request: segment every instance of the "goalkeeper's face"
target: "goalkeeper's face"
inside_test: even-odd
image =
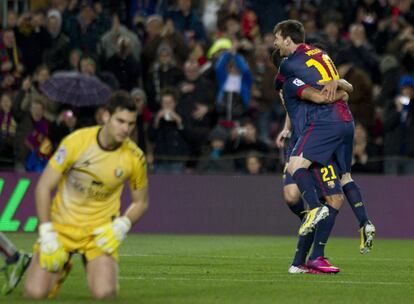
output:
[[[109,134],[114,142],[121,143],[130,136],[135,127],[136,123],[137,111],[130,111],[126,109],[118,109],[111,115],[107,121],[107,127]]]

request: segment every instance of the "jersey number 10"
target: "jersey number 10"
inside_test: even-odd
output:
[[[339,74],[336,68],[331,59],[328,55],[324,54],[323,53],[322,58],[326,66],[326,67],[320,62],[313,58],[306,61],[307,68],[308,67],[315,67],[321,76],[320,82],[326,82],[332,80],[336,80],[340,79]]]

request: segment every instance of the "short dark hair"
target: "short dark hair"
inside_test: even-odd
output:
[[[296,20],[289,19],[289,20],[282,21],[275,25],[273,32],[273,34],[280,32],[280,35],[284,38],[290,37],[294,43],[298,44],[300,43],[304,43],[305,41],[305,34],[304,27],[302,23]]]
[[[179,96],[177,90],[175,88],[171,87],[166,87],[161,90],[160,97],[160,99],[161,101],[164,96],[172,96],[175,102],[177,103],[178,101]]]
[[[135,101],[133,100],[128,92],[121,90],[117,91],[115,91],[109,98],[106,104],[105,108],[111,115],[113,114],[118,110],[127,110],[131,112],[135,112],[137,111],[137,107]]]

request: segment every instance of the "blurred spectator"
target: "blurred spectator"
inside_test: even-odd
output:
[[[39,149],[43,141],[47,138],[49,130],[49,124],[44,115],[44,104],[39,100],[34,100],[30,105],[30,111],[25,113],[21,121],[18,121],[18,125],[15,138],[14,148],[16,159],[16,170],[21,171],[25,168],[29,155]]]
[[[403,31],[407,24],[407,23],[403,18],[399,17],[398,18],[392,17],[388,17],[388,18],[381,20],[378,25],[378,30],[374,36],[374,44],[376,52],[380,55],[384,54],[386,52],[398,52],[398,50],[393,50],[391,43],[396,37],[399,37],[395,40],[400,40],[401,38],[399,36]]]
[[[46,48],[43,54],[43,61],[49,68],[53,72],[57,70],[63,70],[67,67],[68,63],[69,51],[70,42],[68,37],[62,32],[62,18],[61,13],[57,10],[49,10],[47,17],[47,29],[52,40],[50,46]]]
[[[187,129],[180,114],[176,112],[177,100],[175,90],[167,88],[160,93],[161,103],[161,109],[156,113],[150,133],[150,137],[154,144],[154,168],[157,173],[165,172],[174,173],[180,173],[184,171],[185,167],[185,162],[189,154],[189,149],[186,136]]]
[[[141,75],[139,62],[137,61],[131,53],[132,47],[131,42],[128,37],[122,36],[118,38],[117,47],[117,52],[110,57],[104,64],[105,70],[111,72],[117,79],[119,83],[120,88],[128,91],[141,83]]]
[[[269,153],[270,149],[267,144],[263,142],[258,138],[257,131],[256,127],[252,121],[246,121],[239,127],[234,128],[231,130],[230,137],[229,150],[232,154],[236,154],[235,166],[238,171],[243,171],[245,167],[246,158],[248,153],[252,152]]]
[[[251,152],[247,157],[245,161],[245,173],[249,174],[250,175],[256,175],[265,173],[262,161],[258,154],[254,152]]]
[[[217,25],[218,19],[217,17],[220,6],[223,1],[224,0],[210,0],[208,1],[203,1],[204,6],[202,15],[202,19],[203,25],[208,36],[212,34],[217,30]]]
[[[76,6],[76,0],[74,5],[71,2],[65,11],[63,17],[65,21],[64,26],[64,30],[70,39],[72,47],[80,48],[85,53],[92,54],[96,54],[98,43],[101,36],[111,27],[111,21],[102,11],[102,7],[98,1],[97,5],[93,6],[87,2],[83,2],[78,13]]]
[[[178,5],[177,9],[173,10],[167,12],[165,20],[171,19],[174,23],[174,27],[184,36],[187,45],[191,45],[194,41],[198,41],[204,44],[208,43],[207,42],[207,37],[205,33],[204,27],[202,22],[196,11],[192,7],[192,0],[178,0]]]
[[[102,57],[104,61],[108,59],[117,53],[119,49],[119,38],[122,37],[128,38],[131,47],[131,53],[134,59],[138,62],[140,61],[141,47],[142,49],[141,43],[138,39],[135,33],[131,31],[126,27],[121,24],[118,15],[114,14],[112,18],[112,26],[110,30],[105,33],[102,37],[100,41],[100,52]]]
[[[69,70],[78,71],[80,71],[80,61],[82,57],[82,51],[78,49],[74,49],[70,51],[69,58],[68,57]]]
[[[412,76],[403,76],[400,80],[400,93],[386,106],[384,113],[384,153],[385,157],[384,166],[384,174],[400,174],[405,175],[414,173],[414,86],[414,80]]]
[[[202,151],[202,147],[206,144],[208,135],[213,124],[212,115],[214,104],[214,94],[211,83],[200,75],[200,68],[198,62],[189,60],[185,63],[184,68],[185,79],[179,84],[179,88],[181,95],[177,108],[178,112],[182,114],[182,117],[185,122],[188,129],[188,141],[190,148],[191,157],[199,157]],[[194,162],[192,162],[191,167],[195,166]]]
[[[49,137],[52,143],[53,151],[57,148],[61,140],[79,127],[77,115],[74,110],[70,108],[66,108],[60,112],[56,121],[50,124],[49,133]]]
[[[225,51],[215,64],[215,66],[218,88],[216,103],[216,110],[222,125],[231,126],[245,116],[250,104],[250,97],[252,82],[253,80],[251,72],[246,62],[241,55],[236,53],[237,46],[234,42],[230,52]]]
[[[197,171],[203,173],[230,173],[234,171],[234,162],[226,149],[227,145],[227,131],[222,128],[216,128],[212,130],[208,137],[209,144],[203,153],[197,167]]]
[[[8,164],[10,167],[13,162],[14,149],[13,148],[14,144],[14,140],[16,132],[17,124],[12,112],[12,99],[9,94],[3,93],[0,100],[0,163],[3,168],[3,161],[8,161]]]
[[[365,127],[360,123],[356,123],[354,139],[353,146],[353,152],[352,171],[359,173],[382,173],[382,163],[379,158],[381,153],[377,145],[373,144],[369,139],[368,133]]]
[[[157,54],[158,56],[157,61],[155,61],[149,72],[145,85],[146,93],[147,91],[148,105],[152,112],[156,112],[160,108],[160,104],[161,90],[167,87],[177,87],[178,85],[184,78],[183,72],[176,64],[171,47],[166,44],[162,44],[158,47]]]
[[[18,88],[24,71],[24,68],[22,60],[22,53],[16,42],[14,30],[10,29],[5,29],[2,33],[2,42],[0,45],[0,52],[1,74],[1,88],[4,90],[8,90]]]
[[[378,68],[378,62],[376,54],[374,50],[367,40],[366,38],[365,31],[363,26],[359,24],[354,24],[350,26],[350,45],[340,50],[335,61],[339,66],[339,62],[352,62],[355,66],[360,68],[369,74],[374,83],[380,83],[381,80],[380,75]]]
[[[181,34],[175,30],[173,22],[171,20],[167,20],[164,25],[162,17],[158,15],[148,16],[146,23],[146,27],[147,37],[144,46],[142,56],[142,62],[144,74],[144,78],[146,75],[146,71],[148,71],[157,59],[158,50],[162,44],[170,47],[172,51],[174,60],[181,66],[185,61],[190,53],[190,49],[186,44]]]
[[[43,105],[44,109],[44,117],[50,121],[55,121],[59,107],[59,104],[45,96],[41,91],[40,88],[50,77],[50,73],[47,66],[40,66],[35,70],[33,81],[30,76],[24,80],[22,84],[22,88],[24,95],[19,109],[25,112],[29,111],[31,104],[36,101],[41,101]]]
[[[152,163],[153,157],[149,155],[150,148],[148,150],[149,144],[148,137],[147,137],[149,125],[151,121],[151,113],[147,105],[147,101],[145,91],[139,88],[134,88],[131,92],[131,96],[134,100],[137,106],[137,113],[138,111],[136,126],[134,133],[130,136],[137,144],[140,149],[146,154],[147,160],[148,163]]]
[[[285,111],[277,101],[275,97],[274,82],[274,76],[276,73],[274,66],[270,60],[268,50],[265,44],[258,44],[255,49],[254,60],[252,64],[252,72],[254,81],[252,86],[251,95],[252,95],[251,102],[251,107],[257,111],[256,116],[256,123],[258,131],[258,135],[261,140],[270,143],[270,136],[272,117],[274,112],[278,112],[276,114],[281,120],[285,113]]]
[[[340,35],[340,29],[336,20],[330,20],[325,24],[321,37],[318,39],[322,39],[320,41],[323,45],[323,49],[328,53],[331,58],[336,58],[339,50],[345,47],[346,46],[346,42],[344,41]]]
[[[286,5],[292,1],[284,0],[273,1],[263,0],[254,0],[249,1],[245,1],[248,3],[248,7],[256,13],[259,24],[260,30],[263,33],[272,33],[274,25],[288,17],[287,14]]]
[[[10,10],[7,12],[6,23],[6,27],[4,28],[12,29],[17,26],[18,20],[18,13],[12,10]]]
[[[17,26],[14,29],[17,44],[21,50],[23,58],[23,64],[25,67],[25,73],[32,74],[38,65],[39,66],[42,62],[44,50],[52,46],[52,39],[48,31],[46,30],[44,22],[44,16],[40,11],[33,14],[30,12],[22,14],[19,18]]]
[[[350,61],[337,61],[339,74],[353,85],[354,91],[350,95],[348,103],[355,120],[361,122],[366,128],[370,130],[373,128],[375,120],[374,112],[373,85],[371,80],[368,74]]]

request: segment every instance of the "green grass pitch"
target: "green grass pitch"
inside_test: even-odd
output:
[[[286,270],[290,264],[296,241],[295,237],[231,236],[137,235],[130,235],[121,247],[120,274],[120,293],[118,298],[110,303],[269,303],[414,303],[414,240],[376,240],[373,251],[365,256],[359,255],[357,239],[332,238],[326,252],[333,263],[341,268],[341,273],[334,275],[289,275]],[[57,299],[50,301],[28,301],[22,297],[22,284],[9,296],[0,296],[0,303],[94,303],[87,289],[83,266],[77,257],[72,273],[62,288]],[[36,238],[36,234],[7,234],[17,245],[25,250],[30,250],[31,245]]]

